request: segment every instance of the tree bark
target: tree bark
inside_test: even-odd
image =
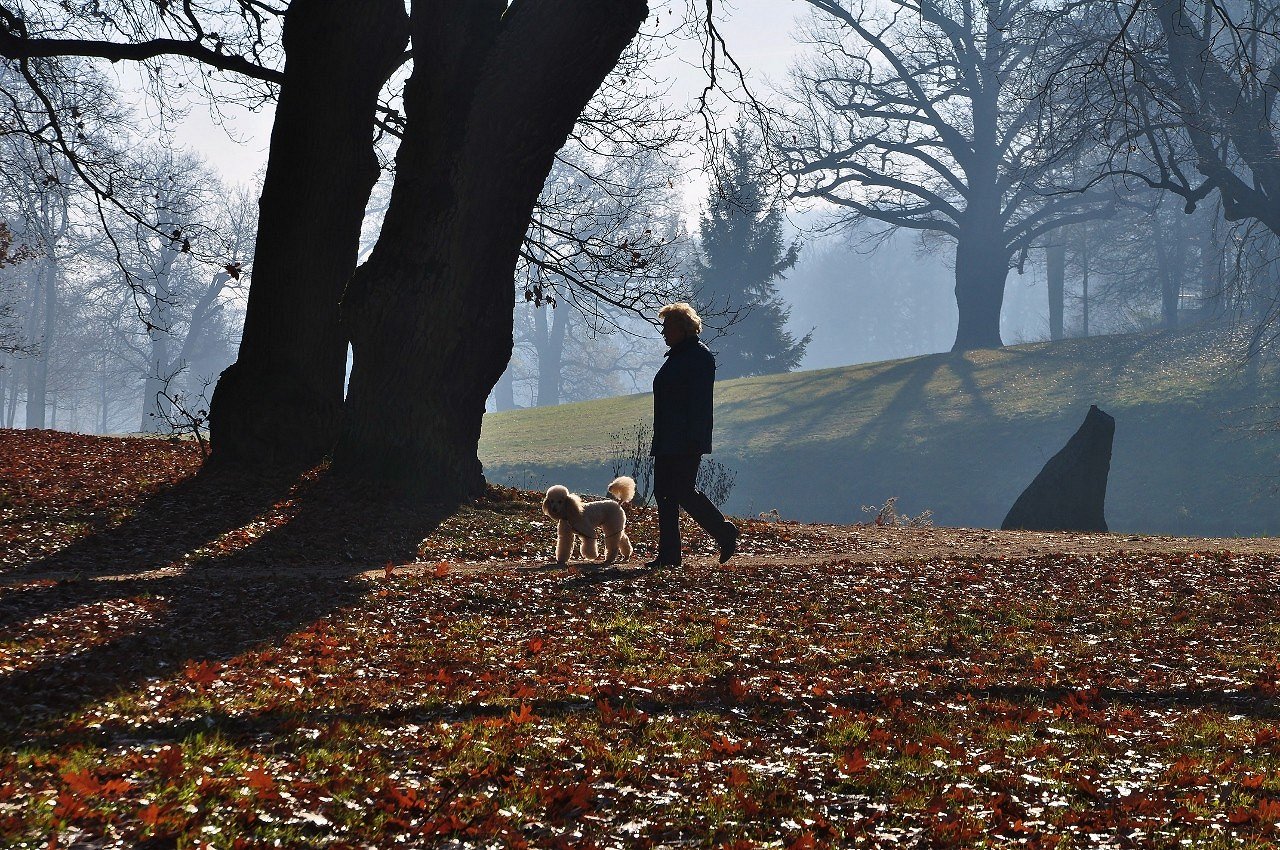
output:
[[[46,428],[46,407],[49,364],[54,344],[57,318],[57,263],[50,255],[42,261],[38,274],[41,281],[37,296],[33,298],[33,310],[36,314],[43,313],[44,331],[40,338],[38,355],[32,359],[29,373],[26,412],[26,428]],[[38,306],[41,295],[43,299],[43,311]]]
[[[373,130],[378,91],[401,60],[409,32],[401,0],[364,0],[355,14],[344,0],[294,0],[286,19],[283,37],[287,58],[271,137],[270,154],[259,207],[259,229],[243,335],[237,361],[222,373],[210,405],[211,463],[306,465],[319,460],[332,448],[338,432],[343,396],[347,341],[338,321],[340,295],[355,268],[364,209],[379,172],[373,146]]]
[[[648,13],[644,0],[515,0],[472,0],[466,3],[418,0],[411,15],[416,64],[405,90],[406,131],[397,158],[397,177],[377,246],[352,279],[343,300],[344,319],[350,329],[354,359],[342,432],[332,460],[334,473],[380,482],[399,494],[450,502],[480,493],[485,485],[477,450],[485,400],[509,360],[513,348],[514,266],[534,204],[558,151],[578,117]]]
[[[1222,317],[1224,301],[1224,283],[1222,269],[1222,261],[1223,249],[1218,237],[1217,230],[1218,219],[1215,206],[1208,206],[1209,213],[1203,217],[1207,219],[1202,230],[1200,250],[1201,276],[1203,282],[1202,297],[1206,316],[1211,319]]]
[[[563,364],[564,343],[567,330],[568,306],[561,309],[549,308],[552,312],[550,327],[543,308],[535,308],[535,341],[538,357],[538,371],[537,406],[554,406],[559,404]]]
[[[952,348],[954,352],[976,349],[999,348],[1003,346],[1000,331],[1000,319],[1008,268],[1008,257],[1002,246],[998,228],[993,235],[984,228],[967,229],[962,227],[956,249],[955,290],[958,312],[957,336]]]
[[[1064,309],[1066,250],[1065,243],[1057,242],[1046,246],[1046,276],[1048,289],[1050,337],[1053,341],[1063,340],[1064,336]]]
[[[1152,223],[1157,230],[1153,234],[1161,296],[1161,324],[1164,329],[1176,329],[1179,325],[1179,303],[1182,279],[1182,271],[1180,267],[1181,254],[1180,247],[1175,243],[1181,234],[1181,218],[1173,219],[1174,228],[1172,233],[1165,233],[1158,216]]]
[[[514,388],[514,376],[511,362],[509,362],[498,382],[495,391],[495,401],[496,411],[501,412],[515,409]]]

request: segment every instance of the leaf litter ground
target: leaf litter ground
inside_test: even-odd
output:
[[[372,493],[332,488],[321,470],[274,483],[195,473],[199,462],[189,444],[0,431],[0,845],[17,847],[782,846],[1272,847],[1280,840],[1279,629],[1275,545],[1270,541],[1215,541],[744,522],[743,554],[723,568],[702,548],[679,571],[548,566],[553,534],[532,493],[498,489],[458,511],[391,505]],[[631,527],[642,554],[655,537],[651,511],[638,510]]]

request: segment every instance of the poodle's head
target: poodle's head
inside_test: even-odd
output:
[[[553,519],[560,520],[573,517],[581,511],[579,498],[562,485],[554,485],[547,490],[542,506],[544,514]]]

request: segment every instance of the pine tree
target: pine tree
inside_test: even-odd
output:
[[[798,262],[799,244],[787,244],[783,235],[781,210],[769,193],[767,179],[755,152],[760,143],[745,125],[738,125],[726,146],[726,162],[700,221],[701,256],[694,261],[695,299],[701,309],[717,312],[726,308],[739,314],[724,336],[713,343],[717,361],[717,376],[722,379],[785,372],[794,369],[802,358],[813,333],[797,340],[785,327],[791,308],[779,297],[775,283]]]

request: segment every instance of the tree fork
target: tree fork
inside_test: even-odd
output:
[[[344,321],[351,331],[354,361],[342,431],[334,456],[335,473],[384,483],[397,493],[449,502],[477,495],[485,486],[477,451],[485,400],[510,358],[513,342],[513,268],[539,191],[573,125],[648,14],[644,0],[517,0],[508,8],[504,0],[462,3],[417,2],[412,13],[416,65],[405,91],[406,130],[397,159],[397,179],[378,243],[367,262],[357,271],[343,299]]]

